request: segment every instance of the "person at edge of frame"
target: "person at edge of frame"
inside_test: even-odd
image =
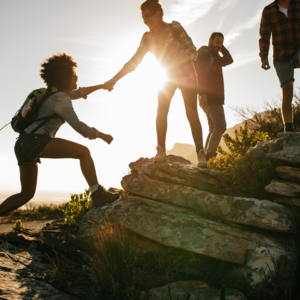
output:
[[[264,8],[262,13],[260,27],[260,37],[259,41],[260,55],[262,64],[261,67],[265,70],[270,70],[270,65],[268,60],[268,56],[270,44],[270,37],[272,33],[273,57],[273,62],[282,90],[282,103],[281,110],[284,127],[285,132],[294,132],[292,106],[294,83],[294,69],[299,68],[300,66],[300,0],[276,0]]]
[[[32,199],[36,190],[38,174],[38,163],[41,163],[40,158],[56,159],[67,158],[77,159],[80,161],[81,171],[90,187],[92,202],[93,206],[101,206],[106,203],[112,202],[118,199],[120,195],[107,192],[98,182],[93,159],[88,148],[82,145],[63,139],[54,137],[58,130],[66,121],[70,126],[84,137],[91,139],[95,139],[99,138],[110,144],[114,138],[110,135],[99,132],[97,129],[88,126],[79,120],[74,110],[71,100],[80,98],[82,97],[86,99],[88,94],[100,89],[105,89],[104,85],[100,85],[77,89],[77,76],[75,72],[76,62],[74,62],[72,57],[64,54],[50,56],[42,65],[41,76],[47,86],[47,90],[38,96],[37,101],[41,101],[44,96],[50,95],[39,109],[36,120],[48,116],[57,114],[58,116],[49,120],[35,131],[40,121],[34,122],[27,127],[24,132],[18,138],[15,144],[15,152],[19,167],[20,172],[21,192],[11,196],[5,200],[0,205],[0,217],[9,212],[22,206]],[[53,89],[58,92],[52,93]]]

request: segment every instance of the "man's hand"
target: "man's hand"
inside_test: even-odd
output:
[[[269,62],[268,59],[265,59],[262,63],[261,67],[265,70],[269,70],[270,68]]]
[[[207,104],[207,96],[205,95],[199,95],[199,103],[200,107],[204,110],[206,108]]]
[[[113,137],[112,136],[108,134],[100,133],[99,138],[100,138],[105,141],[105,142],[109,144],[113,141]]]
[[[109,91],[113,90],[114,86],[115,85],[117,81],[116,81],[113,79],[110,80],[104,83],[104,89],[108,90]]]

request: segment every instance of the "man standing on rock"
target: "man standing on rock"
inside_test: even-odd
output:
[[[274,66],[278,76],[282,90],[282,118],[284,125],[284,130],[294,132],[292,108],[293,93],[294,69],[300,67],[300,0],[276,0],[264,8],[261,19],[259,44],[260,50],[260,55],[262,63],[261,67],[265,70],[271,69],[270,68],[268,57],[270,42],[270,36],[272,35]]]
[[[223,46],[224,38],[223,33],[217,32],[213,32],[209,40],[208,46],[202,46],[198,51],[198,56],[195,65],[198,77],[198,86],[199,104],[206,114],[208,120],[209,132],[205,145],[206,161],[216,156],[217,152],[216,151],[226,127],[225,115],[223,106],[224,102],[224,84],[222,68],[233,63],[232,57],[227,49]],[[219,55],[221,51],[222,56]]]

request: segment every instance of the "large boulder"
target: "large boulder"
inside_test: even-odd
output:
[[[284,196],[292,197],[299,196],[300,194],[300,184],[299,184],[292,182],[285,181],[279,180],[273,180],[269,185],[265,187],[265,190],[268,192],[278,194]]]
[[[278,138],[276,139],[257,144],[250,152],[255,159],[260,160],[269,160],[281,165],[294,166],[300,166],[300,133],[294,133],[288,132],[286,133],[282,133],[278,134]]]
[[[295,248],[291,235],[291,215],[289,209],[281,205],[269,201],[229,196],[213,193],[211,189],[218,191],[229,180],[229,176],[220,172],[195,167],[181,157],[169,156],[167,162],[155,163],[149,159],[142,159],[130,164],[131,174],[124,177],[122,181],[122,186],[130,195],[122,198],[115,202],[89,211],[84,218],[79,233],[79,239],[83,242],[89,242],[105,222],[108,217],[114,225],[124,224],[128,231],[134,233],[137,238],[137,248],[140,252],[154,257],[163,256],[167,253],[173,257],[175,261],[185,267],[180,271],[192,275],[200,275],[201,263],[210,260],[235,264],[237,269],[244,273],[244,269],[249,276],[251,286],[259,286],[263,279],[263,273],[267,276],[273,273],[280,258],[289,255],[294,256]]]

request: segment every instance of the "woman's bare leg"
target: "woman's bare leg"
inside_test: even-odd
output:
[[[57,138],[49,143],[46,147],[41,156],[41,158],[45,158],[62,159],[64,158],[79,159],[82,172],[89,186],[92,186],[98,183],[95,167],[92,157],[88,148],[82,145],[66,140]]]
[[[167,118],[171,100],[176,90],[176,86],[172,84],[167,84],[164,89],[160,90],[158,96],[158,105],[156,123],[157,137],[158,145],[160,145],[163,149],[165,146],[166,135],[167,129]]]
[[[20,167],[21,192],[17,194],[11,196],[4,201],[0,206],[0,216],[1,216],[9,212],[22,206],[32,199],[35,193],[37,183],[38,169],[37,162],[36,164],[32,164]]]
[[[196,148],[197,152],[202,149],[203,149],[203,144],[202,129],[201,124],[199,118],[197,107],[197,95],[196,91],[192,88],[182,88],[181,91],[184,100],[186,112],[187,117],[191,128],[192,134]]]

